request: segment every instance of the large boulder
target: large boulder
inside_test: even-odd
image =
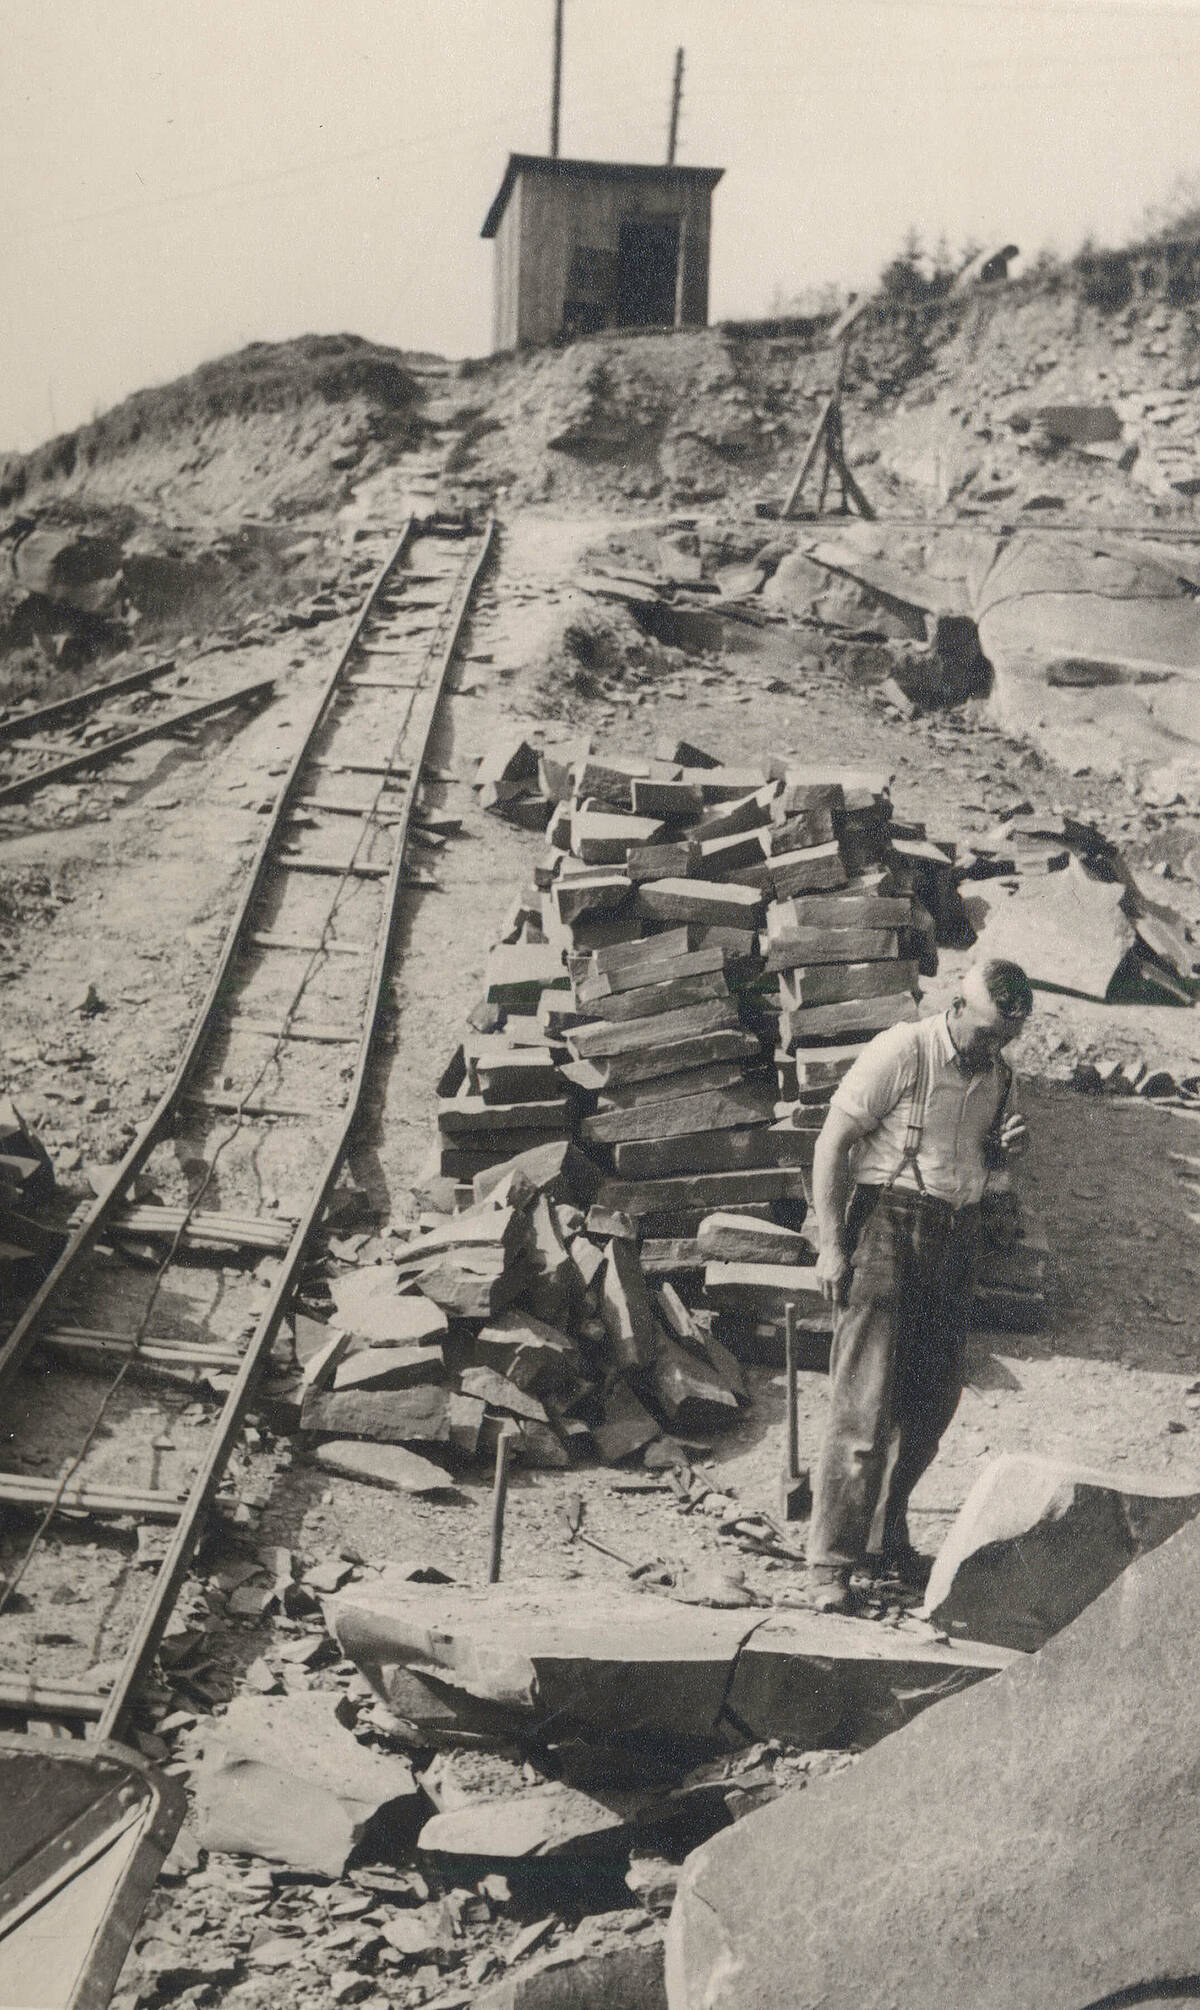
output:
[[[1007,1454],[993,1462],[976,1482],[939,1550],[927,1590],[925,1616],[950,1635],[1033,1651],[1075,1619],[1128,1565],[1166,1540],[1200,1511],[1200,1494],[1168,1491],[1153,1482],[1140,1483],[1030,1455]]]
[[[1195,1522],[1124,1572],[1080,1618],[1039,1652],[974,1690],[934,1708],[837,1775],[788,1794],[708,1843],[687,1860],[668,1934],[667,1980],[670,2010],[970,2010],[1089,2010],[1112,1997],[1143,2004],[1165,1980],[1200,1976],[1200,1814],[1195,1755],[1200,1746],[1200,1687],[1195,1680],[1195,1613],[1200,1605],[1200,1529]]]

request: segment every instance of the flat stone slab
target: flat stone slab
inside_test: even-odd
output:
[[[313,1463],[334,1474],[394,1491],[425,1495],[458,1490],[454,1476],[444,1468],[399,1444],[375,1444],[347,1439],[326,1441],[314,1449],[311,1455]]]
[[[603,1800],[554,1780],[513,1795],[495,1795],[435,1814],[421,1829],[417,1846],[429,1852],[504,1860],[538,1857],[610,1855],[627,1846],[629,1818],[639,1812],[645,1797],[609,1793]]]
[[[447,1329],[446,1315],[438,1306],[419,1294],[401,1294],[398,1289],[396,1265],[369,1265],[346,1273],[332,1281],[330,1288],[336,1311],[336,1323],[369,1346],[415,1344],[440,1341]]]
[[[1168,1492],[1159,1482],[1135,1480],[1023,1454],[1007,1454],[993,1462],[974,1485],[939,1550],[928,1586],[924,1614],[940,1629],[953,1635],[1033,1651],[1075,1619],[1128,1565],[1169,1538],[1200,1511],[1200,1493]]]
[[[676,1735],[727,1743],[730,1731],[825,1745],[835,1732],[847,1738],[878,1737],[928,1702],[1008,1666],[1013,1656],[1003,1649],[939,1642],[929,1628],[912,1620],[897,1628],[799,1610],[713,1610],[626,1590],[529,1581],[476,1589],[411,1584],[357,1585],[330,1601],[326,1615],[339,1644],[391,1707],[412,1722],[412,1675],[465,1698],[499,1707],[530,1726],[578,1727],[592,1738]]]
[[[801,1747],[825,1747],[844,1743],[869,1744],[896,1730],[925,1708],[1011,1665],[1013,1653],[972,1642],[947,1643],[924,1624],[911,1619],[892,1625],[796,1609],[775,1611],[749,1633],[735,1668],[728,1698],[728,1709],[759,1738],[777,1738]]]
[[[393,1812],[404,1803],[415,1813],[420,1797],[411,1769],[403,1758],[368,1751],[336,1717],[337,1695],[317,1691],[276,1697],[238,1697],[216,1724],[195,1783],[196,1836],[204,1847],[261,1857],[312,1874],[338,1878],[371,1820],[386,1808]]]
[[[731,1668],[748,1628],[745,1615],[688,1607],[663,1599],[590,1585],[585,1594],[573,1586],[528,1581],[485,1588],[357,1585],[328,1604],[326,1615],[340,1646],[389,1704],[396,1672],[413,1671],[480,1701],[504,1707],[529,1724],[554,1722],[587,1728],[590,1734],[714,1736]]]
[[[1195,1791],[1195,1754],[1200,1742],[1200,1688],[1195,1679],[1195,1613],[1200,1605],[1200,1529],[1195,1522],[1127,1569],[1075,1622],[1039,1651],[968,1694],[952,1697],[843,1770],[750,1815],[687,1859],[668,1934],[667,1976],[670,2010],[989,2010],[1093,2010],[1104,2001],[1152,2001],[1157,1985],[1200,1974],[1200,1800]]]

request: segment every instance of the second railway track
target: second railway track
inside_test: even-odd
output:
[[[0,1712],[58,1723],[101,1740],[119,1735],[159,1645],[304,1263],[306,1243],[333,1190],[359,1111],[389,970],[423,762],[458,639],[492,546],[493,530],[436,517],[409,522],[373,586],[280,791],[206,997],[171,1083],[45,1282],[0,1349]],[[117,1520],[122,1540],[96,1540],[101,1525]]]

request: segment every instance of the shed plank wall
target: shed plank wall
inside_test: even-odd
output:
[[[514,349],[520,340],[519,323],[519,292],[522,216],[524,206],[522,185],[518,179],[498,228],[494,241],[493,347],[496,352]]]
[[[608,183],[590,179],[573,182],[562,176],[525,173],[519,177],[496,239],[496,347],[553,341],[560,332],[571,252],[578,245],[617,252],[620,222],[632,216],[679,215],[684,236],[683,277],[679,317],[684,325],[702,325],[707,321],[710,191],[689,182],[665,183],[661,179]],[[504,291],[505,307],[502,318],[501,293],[510,286],[512,266],[501,240],[519,209],[519,257],[516,276],[518,298],[514,315],[509,291]]]

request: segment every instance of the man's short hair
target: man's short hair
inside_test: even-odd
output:
[[[1034,1001],[1032,988],[1026,972],[1016,963],[1004,959],[992,958],[979,963],[979,973],[991,1003],[1005,1019],[1024,1022],[1032,1011]]]

